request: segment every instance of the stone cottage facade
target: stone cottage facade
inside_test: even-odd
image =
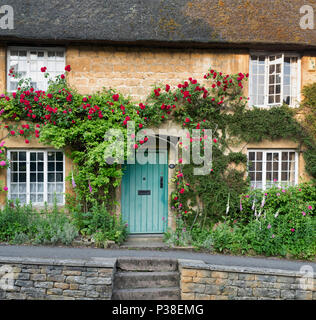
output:
[[[138,102],[146,97],[155,83],[162,82],[177,86],[177,82],[192,76],[203,83],[203,76],[210,67],[228,74],[242,72],[250,75],[245,92],[250,97],[249,105],[266,108],[285,102],[295,108],[302,98],[301,90],[304,86],[316,81],[316,31],[300,28],[300,8],[306,3],[302,0],[290,4],[286,1],[236,1],[194,0],[88,1],[27,1],[12,0],[7,2],[14,10],[14,29],[0,29],[0,92],[13,92],[17,87],[17,81],[8,77],[9,68],[14,67],[26,76],[30,76],[36,87],[44,90],[48,87],[40,71],[41,67],[46,66],[52,75],[62,73],[66,65],[71,65],[72,71],[69,75],[70,84],[81,93],[90,93],[106,87],[113,87]],[[33,141],[26,146],[23,138],[5,139],[9,158],[14,165],[9,173],[1,172],[1,179],[9,188],[8,195],[11,199],[18,198],[24,202],[31,201],[40,205],[47,201],[51,204],[54,191],[58,193],[58,204],[64,205],[64,194],[71,191],[71,187],[65,180],[72,168],[71,162],[66,156],[66,150],[56,150]],[[281,140],[242,145],[235,150],[242,150],[256,165],[250,174],[253,186],[266,188],[269,177],[295,184],[310,179],[304,169],[303,152],[298,144],[292,141]],[[172,188],[170,180],[174,172],[171,167],[164,174],[169,183],[164,185],[166,189],[166,211]],[[159,227],[131,231],[137,233],[161,233]],[[168,225],[173,225],[173,213],[168,214]],[[26,169],[20,173],[19,163],[26,163]],[[126,191],[118,190],[117,196],[119,200]],[[173,156],[172,152],[168,152],[169,164]],[[129,212],[128,217],[132,220],[135,212]],[[5,196],[1,194],[1,204],[5,202]],[[31,165],[37,166],[33,174]],[[2,131],[0,139],[6,134]]]

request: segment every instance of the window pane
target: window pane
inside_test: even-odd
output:
[[[19,176],[19,182],[26,182],[26,173],[20,173]]]
[[[26,194],[26,185],[24,182],[23,184],[19,184],[19,194]]]
[[[271,171],[272,169],[272,162],[267,162],[266,165],[266,169],[267,171]]]
[[[55,159],[55,152],[48,152],[48,161],[54,161]]]
[[[30,201],[33,203],[37,202],[36,201],[36,194],[31,194],[30,197]]]
[[[37,186],[37,192],[43,192],[44,190],[44,184],[42,183],[38,183]]]
[[[12,175],[11,173],[11,182],[18,182],[18,174],[17,173],[13,173]]]
[[[266,175],[266,180],[268,181],[272,181],[272,173],[271,172],[267,172]]]
[[[278,162],[273,162],[273,171],[278,171],[279,166]]]
[[[26,152],[19,152],[19,161],[26,161]]]
[[[32,182],[36,182],[36,173],[30,173],[30,181]]]
[[[40,182],[44,182],[44,174],[42,173],[38,173],[37,176],[37,181]]]
[[[57,162],[56,165],[56,171],[63,171],[63,163],[61,162]]]
[[[31,162],[30,165],[30,171],[36,171],[36,162]]]
[[[11,162],[11,171],[18,171],[18,163],[17,162],[13,162],[12,164]]]
[[[63,153],[61,152],[56,152],[56,161],[63,161]]]
[[[262,162],[257,162],[256,165],[256,170],[258,171],[262,171]]]
[[[253,160],[251,161],[255,160],[255,152],[249,152],[249,160]]]
[[[257,161],[262,161],[263,157],[262,159],[263,153],[261,152],[257,152]]]
[[[55,163],[53,162],[48,162],[48,171],[55,171]]]
[[[282,171],[287,171],[288,169],[288,162],[282,162]]]
[[[42,162],[38,162],[37,166],[37,170],[39,171],[43,171],[43,167],[44,163]]]
[[[19,162],[19,171],[21,171],[25,172],[26,170],[26,162]]]
[[[30,192],[32,193],[36,193],[36,183],[30,183]]]

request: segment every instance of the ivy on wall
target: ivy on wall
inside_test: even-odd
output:
[[[30,82],[22,79],[19,84],[19,89],[16,93],[2,95],[0,101],[1,119],[15,122],[3,124],[8,131],[8,136],[24,136],[26,145],[31,138],[39,138],[41,142],[60,148],[69,147],[70,155],[74,162],[73,172],[68,178],[72,183],[76,197],[75,201],[81,202],[87,210],[96,202],[106,202],[110,207],[114,202],[113,192],[120,183],[123,172],[119,164],[108,165],[104,158],[104,153],[110,142],[104,140],[104,134],[110,129],[122,129],[125,135],[128,121],[135,121],[137,131],[170,120],[180,123],[182,127],[189,130],[192,144],[192,129],[212,129],[213,135],[211,139],[202,135],[200,139],[202,157],[204,143],[212,143],[213,151],[213,167],[207,175],[201,176],[194,175],[195,164],[183,164],[180,158],[173,180],[176,188],[172,196],[172,208],[176,215],[181,215],[187,223],[199,223],[206,226],[209,221],[218,220],[228,212],[233,216],[238,215],[240,194],[247,191],[250,182],[246,179],[247,159],[243,153],[231,151],[232,136],[246,142],[259,142],[266,138],[271,140],[283,138],[299,141],[305,149],[304,154],[307,172],[316,179],[316,148],[310,132],[296,119],[294,110],[286,106],[263,109],[254,108],[246,109],[247,98],[242,95],[244,81],[248,78],[248,74],[226,75],[211,69],[204,77],[210,84],[209,88],[204,87],[195,79],[190,78],[174,88],[167,84],[156,86],[145,101],[137,105],[113,90],[104,90],[91,95],[80,95],[67,85],[67,74],[70,70],[70,66],[66,66],[66,75],[59,76],[51,82],[47,92],[35,90],[31,87]],[[130,147],[137,149],[146,142],[146,139],[136,141]],[[125,140],[121,146],[126,160],[128,149]],[[29,123],[27,128],[21,126],[19,120],[25,120]],[[189,147],[182,144],[182,148]]]

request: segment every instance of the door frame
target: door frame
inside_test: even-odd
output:
[[[169,204],[169,195],[168,191],[169,181],[169,171],[168,162],[169,164],[168,158],[169,152],[168,154],[168,149],[154,149],[148,148],[147,151],[153,153],[157,154],[158,158],[158,163],[154,164],[155,165],[159,165],[159,154],[164,152],[166,160],[166,162],[167,163],[161,164],[166,166],[166,170],[164,174],[165,181],[164,192],[164,212],[162,213],[163,221],[163,231],[161,232],[131,232],[130,234],[136,235],[139,234],[162,234],[167,231],[168,226]],[[120,196],[121,208],[121,213],[123,219],[123,194],[122,189],[123,183],[123,179],[122,177],[121,188],[120,186],[121,192]],[[141,164],[136,163],[133,165],[140,165],[141,167]],[[151,163],[148,163],[144,165],[147,165]],[[127,224],[130,221],[126,221]],[[130,219],[131,215],[129,215]],[[151,214],[153,215],[152,211]],[[136,192],[135,195],[136,197]]]

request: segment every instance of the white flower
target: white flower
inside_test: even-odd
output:
[[[274,218],[277,218],[279,214],[279,209],[274,216]]]
[[[262,212],[261,208],[258,214],[258,217],[260,217]]]
[[[263,196],[261,206],[261,208],[263,208],[265,203],[265,196]]]
[[[229,212],[230,206],[229,207],[230,194],[228,194],[228,199],[226,209],[226,216]]]

